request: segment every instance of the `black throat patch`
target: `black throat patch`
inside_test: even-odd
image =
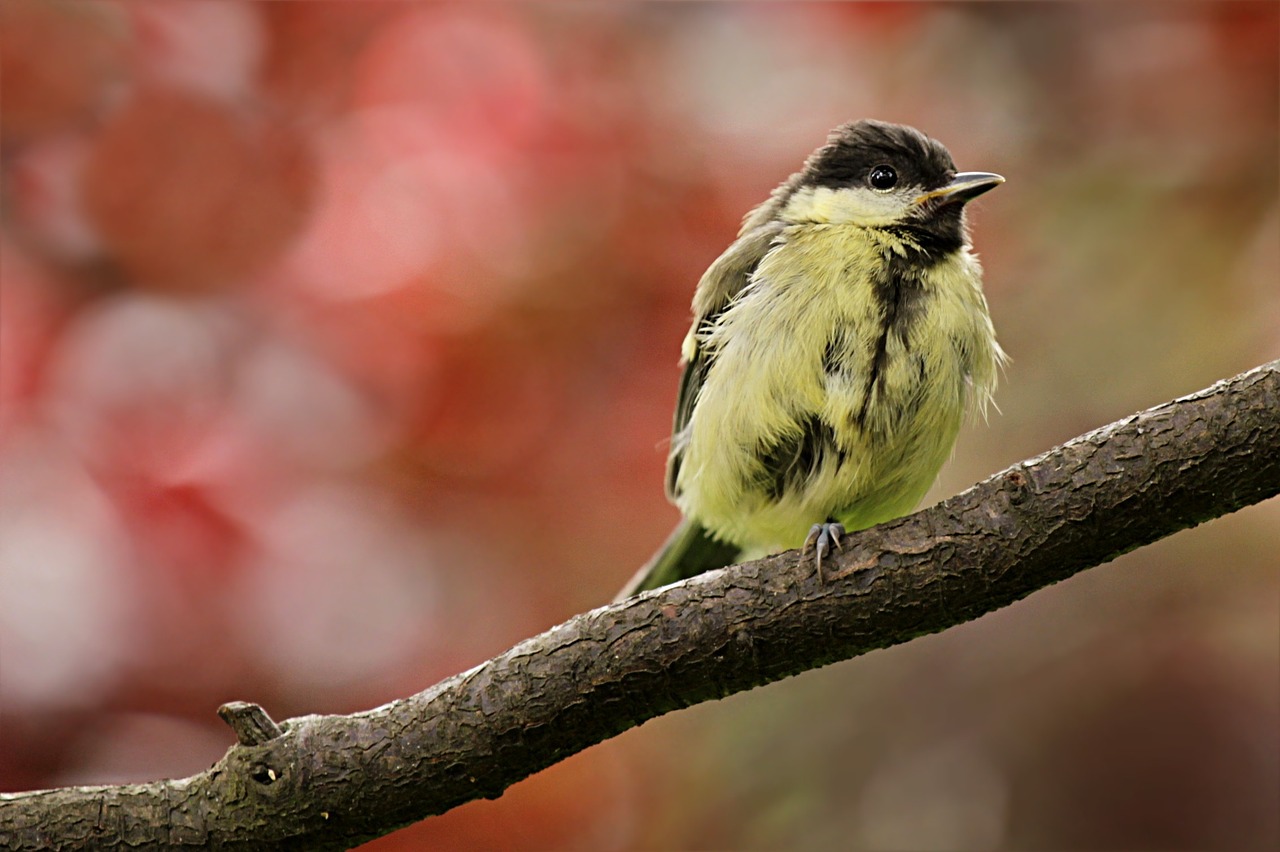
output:
[[[947,256],[961,249],[965,243],[965,222],[963,205],[955,202],[921,209],[912,217],[900,223],[881,228],[885,232],[899,240],[907,247],[907,261],[926,268],[939,262]]]

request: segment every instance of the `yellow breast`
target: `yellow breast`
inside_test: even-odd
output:
[[[1000,357],[981,290],[978,261],[964,250],[926,268],[907,262],[907,247],[886,233],[848,226],[812,225],[792,227],[762,261],[748,284],[699,342],[714,357],[687,428],[678,483],[680,509],[717,535],[756,553],[800,545],[811,524],[833,518],[856,530],[908,512],[920,501],[951,451],[966,410],[989,396]]]

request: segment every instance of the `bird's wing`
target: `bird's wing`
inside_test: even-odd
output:
[[[677,478],[684,451],[684,433],[689,423],[701,388],[715,356],[704,347],[700,340],[701,333],[710,327],[747,284],[753,272],[768,252],[783,229],[782,223],[772,222],[754,228],[740,236],[707,270],[696,289],[693,303],[694,321],[683,345],[683,367],[673,421],[673,432],[666,474],[666,493],[673,501],[677,494]]]

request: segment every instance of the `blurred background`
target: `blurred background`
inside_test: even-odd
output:
[[[610,597],[677,521],[662,495],[663,458],[693,284],[754,206],[841,122],[865,116],[910,123],[948,144],[961,169],[1000,171],[1009,183],[970,208],[995,323],[1012,360],[988,423],[967,427],[929,502],[1087,430],[1280,356],[1280,7],[1272,3],[789,5],[3,2],[0,381],[0,790],[185,776],[209,767],[233,741],[213,710],[231,698],[261,702],[275,717],[356,711],[420,690]],[[1274,500],[1141,550],[966,626],[649,723],[513,787],[499,801],[472,803],[368,845],[367,849],[1262,849],[1280,845],[1280,506]]]

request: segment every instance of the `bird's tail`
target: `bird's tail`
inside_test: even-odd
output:
[[[655,555],[645,563],[613,600],[618,602],[646,590],[655,589],[733,563],[742,552],[737,546],[716,540],[696,521],[684,519],[675,529]]]

